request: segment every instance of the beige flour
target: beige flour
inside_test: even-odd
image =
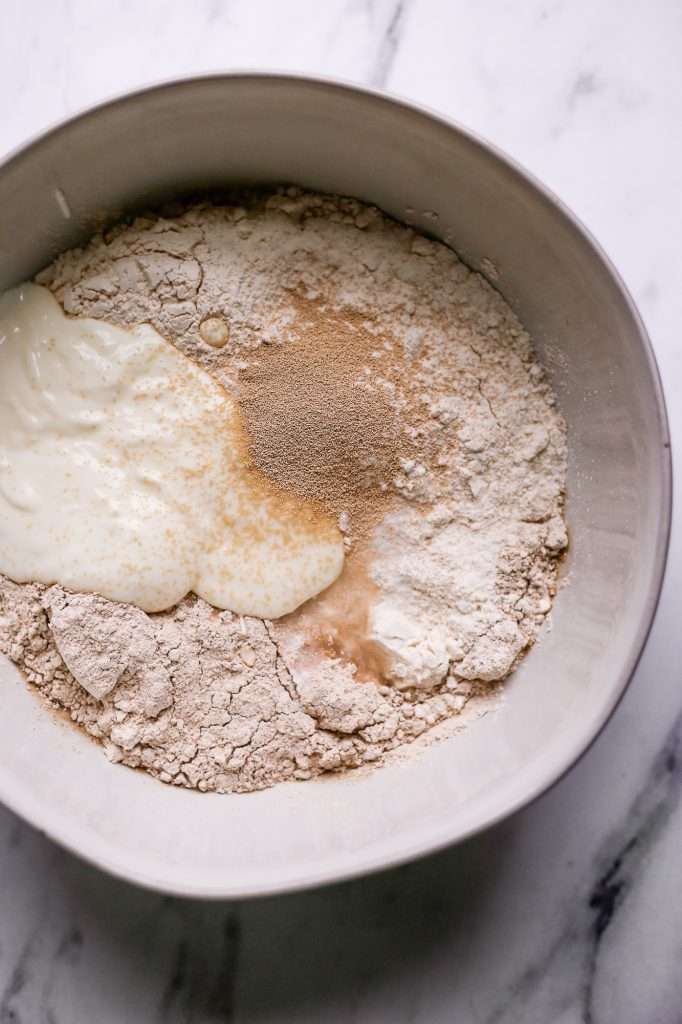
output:
[[[165,782],[224,792],[249,790],[370,762],[459,713],[473,694],[495,690],[536,637],[555,593],[558,559],[567,542],[562,511],[566,431],[527,335],[499,294],[447,249],[353,200],[282,189],[273,194],[249,194],[221,207],[204,203],[136,219],[94,238],[87,248],[66,253],[39,276],[70,314],[99,317],[121,325],[149,322],[239,398],[257,464],[281,486],[319,501],[336,514],[347,539],[347,563],[340,581],[301,610],[275,623],[233,616],[190,596],[169,612],[153,615],[97,597],[0,579],[0,645],[46,698],[103,743],[110,759],[148,770]]]

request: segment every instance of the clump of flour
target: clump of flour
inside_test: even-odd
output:
[[[221,792],[244,791],[372,762],[460,712],[471,697],[495,689],[537,636],[555,594],[558,559],[567,542],[562,513],[565,470],[565,429],[526,332],[498,293],[447,249],[355,201],[286,189],[221,206],[204,203],[122,224],[58,259],[37,279],[51,289],[68,313],[102,318],[123,326],[147,321],[240,398],[253,440],[253,458],[283,486],[318,497],[334,511],[347,538],[347,567],[337,585],[297,613],[275,622],[233,616],[190,596],[170,611],[154,615],[98,597],[0,579],[0,645],[45,697],[102,743],[110,759],[147,770],[166,782]],[[342,409],[359,393],[358,416],[328,416],[330,433],[318,428],[335,397]],[[330,464],[344,487],[334,489]],[[359,418],[371,425],[352,433]]]

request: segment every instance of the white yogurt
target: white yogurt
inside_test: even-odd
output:
[[[281,491],[252,465],[238,407],[221,386],[146,324],[128,331],[93,319],[67,318],[48,289],[28,283],[0,297],[0,571],[18,582],[58,583],[72,591],[95,592],[154,612],[170,607],[191,590],[216,607],[271,619],[288,613],[328,586],[341,573],[344,541],[334,522],[311,504]]]

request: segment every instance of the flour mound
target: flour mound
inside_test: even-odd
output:
[[[191,595],[168,612],[149,615],[134,607],[38,584],[17,585],[0,576],[0,646],[44,697],[102,744],[111,760],[147,770],[166,783],[222,792],[243,792],[381,761],[385,754],[454,719],[473,698],[494,693],[537,637],[555,595],[559,559],[567,543],[563,513],[566,449],[564,424],[525,331],[499,294],[447,249],[357,201],[283,188],[274,193],[245,194],[222,206],[200,203],[123,223],[59,258],[38,276],[70,314],[102,318],[122,326],[148,322],[238,397],[252,439],[252,458],[282,487],[317,500],[335,514],[346,537],[346,570],[329,591],[293,615],[271,622],[220,612]]]

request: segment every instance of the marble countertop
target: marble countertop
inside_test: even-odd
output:
[[[249,1021],[339,1024],[675,1024],[682,1019],[682,699],[679,616],[682,587],[682,539],[676,522],[663,598],[646,652],[626,697],[598,742],[570,775],[530,808],[468,844],[385,874],[299,895],[235,904],[189,902],[139,891],[83,865],[0,807],[0,1024],[207,1024]],[[650,329],[667,393],[674,445],[682,444],[682,291],[679,280],[682,245],[682,7],[673,0],[527,0],[521,3],[451,0],[170,0],[5,0],[0,17],[0,155],[52,122],[115,92],[179,74],[230,68],[286,69],[331,74],[395,91],[447,113],[506,149],[553,188],[591,228],[620,269]]]

